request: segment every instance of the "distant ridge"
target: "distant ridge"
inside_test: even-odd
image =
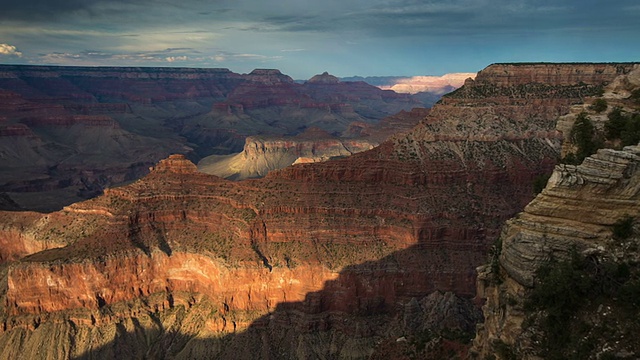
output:
[[[353,77],[341,78],[340,81],[363,81],[371,85],[376,86],[384,90],[392,90],[399,93],[403,93],[416,94],[422,92],[426,92],[438,95],[442,95],[452,91],[462,86],[467,78],[475,78],[476,73],[451,73],[438,76],[384,76],[362,77],[357,76]]]

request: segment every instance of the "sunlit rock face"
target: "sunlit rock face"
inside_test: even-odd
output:
[[[517,70],[528,76],[539,66],[492,65],[441,102],[410,132],[393,137],[375,148],[338,160],[294,165],[261,178],[234,182],[196,171],[195,165],[181,155],[173,155],[153,166],[148,176],[128,185],[109,189],[100,197],[71,205],[52,214],[1,213],[3,243],[17,243],[12,247],[2,247],[2,324],[0,338],[3,357],[26,354],[34,358],[118,356],[162,358],[237,357],[306,358],[313,357],[366,358],[397,353],[402,335],[411,342],[436,325],[430,320],[437,311],[452,315],[443,320],[449,328],[467,332],[477,319],[477,310],[469,300],[476,294],[476,268],[485,262],[489,246],[496,240],[503,222],[522,210],[533,197],[533,178],[553,170],[563,135],[555,130],[556,118],[615,78],[583,72],[585,80],[575,75],[570,82],[563,74],[575,65],[548,65],[558,70],[558,81],[543,67],[544,75],[527,84]]]
[[[380,86],[381,89],[385,89],[392,90],[399,93],[406,93],[415,94],[421,92],[428,92],[438,94],[444,94],[461,87],[468,78],[475,79],[476,73],[452,73],[439,76],[415,76],[407,78],[402,78],[397,80],[391,85]]]
[[[371,149],[393,135],[406,133],[427,116],[429,109],[415,108],[410,111],[402,111],[392,116],[386,117],[374,125],[359,121],[354,122],[339,136],[335,136],[317,127],[309,127],[302,133],[295,136],[276,137],[272,136],[251,136],[247,137],[243,151],[237,154],[223,155],[211,155],[201,160],[198,164],[200,171],[229,179],[237,180],[262,177],[274,170],[282,169],[293,164],[322,162],[328,160],[340,158]]]

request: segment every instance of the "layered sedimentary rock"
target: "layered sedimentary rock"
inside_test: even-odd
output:
[[[223,155],[241,151],[247,136],[259,134],[267,136],[295,135],[312,126],[337,134],[343,132],[355,121],[374,126],[380,118],[421,105],[420,101],[408,95],[385,91],[361,82],[316,83],[299,84],[276,69],[257,69],[248,74],[237,74],[225,69],[146,68],[74,67],[2,65],[0,69],[0,119],[4,128],[10,127],[14,132],[3,131],[0,143],[0,189],[25,208],[50,211],[76,201],[97,195],[106,187],[136,179],[145,174],[145,169],[172,153],[184,153],[194,160],[213,154]],[[14,130],[25,125],[30,132],[29,137]]]
[[[451,74],[446,74],[442,76],[416,76],[408,78],[404,78],[394,81],[394,84],[380,87],[383,89],[388,89],[400,93],[408,93],[415,94],[421,92],[439,93],[444,94],[461,87],[466,79],[475,77],[476,73],[455,73]]]
[[[561,134],[555,131],[555,119],[615,77],[602,78],[602,83],[552,81],[524,86],[516,75],[513,84],[495,83],[482,72],[462,89],[445,98],[409,133],[390,139],[374,149],[337,160],[291,166],[260,179],[233,182],[198,172],[186,158],[176,155],[160,162],[147,177],[124,187],[110,189],[101,197],[72,205],[55,214],[33,216],[22,221],[8,220],[3,231],[15,239],[28,233],[44,250],[13,250],[2,258],[13,259],[37,251],[5,266],[0,289],[3,316],[0,343],[7,357],[22,353],[43,358],[34,351],[51,343],[61,357],[117,356],[183,358],[195,357],[362,358],[397,353],[406,345],[418,350],[428,328],[412,322],[412,317],[429,319],[436,308],[451,314],[474,314],[469,301],[475,294],[475,268],[482,263],[503,222],[521,210],[533,197],[533,178],[551,170],[560,150]],[[469,322],[461,319],[448,325],[468,332]],[[501,64],[487,67],[488,74],[501,73]],[[444,301],[429,297],[435,291],[446,294]],[[572,65],[554,66],[570,73]]]
[[[294,164],[320,162],[347,156],[373,148],[392,135],[406,133],[429,113],[429,109],[415,108],[408,112],[403,111],[393,116],[385,118],[375,125],[362,122],[354,122],[343,133],[340,137],[334,136],[318,128],[307,128],[304,133],[290,137],[275,137],[253,136],[247,137],[242,153],[227,155],[211,155],[199,161],[198,166],[202,172],[234,180],[262,177],[271,171],[281,169]]]
[[[623,63],[619,64],[609,63],[580,63],[564,64],[542,63],[520,63],[516,64],[496,64],[496,66],[488,67],[476,80],[481,83],[486,80],[491,84],[501,86],[529,86],[532,84],[545,84],[549,86],[569,86],[581,83],[592,85],[601,85],[611,83],[616,77],[627,74],[637,65],[633,63]]]
[[[483,308],[485,321],[479,328],[474,344],[474,353],[480,358],[490,354],[500,354],[499,358],[539,359],[549,356],[575,356],[594,359],[609,356],[617,358],[636,358],[640,352],[636,341],[627,337],[629,332],[637,331],[636,308],[625,300],[625,286],[631,286],[637,277],[638,241],[636,224],[640,214],[640,146],[629,146],[621,150],[601,149],[578,165],[557,165],[545,189],[519,214],[506,223],[494,252],[492,264],[479,267],[478,296],[487,300]],[[561,261],[575,261],[575,256],[586,258],[590,265],[580,274],[582,278],[603,276],[607,279],[606,269],[624,268],[625,277],[613,280],[622,290],[612,291],[600,282],[595,283],[592,296],[571,294],[569,288],[565,289],[563,297],[569,298],[578,296],[587,298],[566,323],[556,325],[582,335],[575,342],[568,337],[554,349],[547,340],[552,327],[546,326],[540,316],[546,316],[549,310],[537,311],[533,292],[541,287],[540,270]],[[636,64],[628,74],[622,75],[605,88],[604,97],[610,101],[610,107],[619,106],[630,111],[637,110],[638,103],[627,100],[631,90],[638,87],[637,75],[640,68]],[[588,106],[579,106],[573,109],[573,115],[562,117],[558,127],[565,129],[570,128],[565,122],[575,119],[575,113],[588,110]],[[615,232],[625,221],[629,223],[629,232],[623,237]],[[557,284],[562,284],[560,279],[556,279]],[[581,355],[575,355],[578,348]]]
[[[640,167],[640,147],[632,146],[620,151],[605,149],[588,158],[579,166],[561,165],[556,168],[545,190],[516,217],[508,221],[501,236],[502,244],[499,259],[499,267],[482,267],[478,278],[479,296],[487,299],[484,307],[485,319],[476,339],[476,348],[481,355],[494,352],[497,343],[507,344],[519,358],[537,358],[542,350],[531,339],[532,329],[522,325],[528,314],[522,309],[531,287],[535,286],[536,271],[553,259],[570,259],[573,249],[583,254],[595,254],[605,259],[610,256],[622,258],[632,256],[633,252],[615,255],[615,241],[612,234],[612,228],[616,223],[629,217],[636,219],[640,216]],[[610,351],[633,350],[639,349],[624,349],[612,344],[604,344],[603,348],[593,350],[593,355],[605,351],[608,345]],[[504,281],[500,283],[495,281],[495,271],[503,273]]]
[[[203,172],[230,179],[241,179],[261,177],[266,175],[270,171],[284,168],[297,163],[318,162],[350,155],[373,148],[376,144],[363,139],[342,139],[334,137],[324,131],[306,131],[304,137],[280,138],[271,138],[251,137],[247,138],[243,152],[238,154],[223,156],[212,156],[202,159],[198,164],[199,169]],[[313,137],[306,137],[312,133]]]

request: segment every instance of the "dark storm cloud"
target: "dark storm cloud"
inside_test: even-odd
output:
[[[155,65],[165,62],[206,66],[234,67],[238,62],[257,66],[290,67],[305,71],[314,64],[331,63],[352,75],[363,69],[362,63],[370,64],[369,74],[381,75],[376,69],[403,68],[407,66],[420,67],[427,61],[437,61],[433,56],[441,53],[442,68],[450,67],[452,56],[460,63],[473,62],[484,65],[494,61],[594,61],[635,60],[640,51],[634,45],[640,32],[640,4],[635,0],[564,0],[322,0],[180,0],[0,0],[0,44],[5,50],[0,55],[0,61],[16,60],[34,63],[45,61],[60,64],[84,61],[91,64],[141,64],[148,60]],[[477,70],[479,65],[459,70]],[[174,52],[165,54],[166,48]]]
[[[621,0],[614,5],[596,1],[529,1],[497,0],[488,1],[452,0],[448,1],[372,1],[360,8],[341,11],[339,4],[334,12],[327,12],[319,16],[292,13],[258,19],[264,25],[259,29],[275,31],[309,31],[322,32],[365,31],[381,36],[434,35],[452,33],[472,35],[476,33],[550,31],[576,28],[585,29],[605,26],[614,28],[637,27],[637,11],[628,11],[636,5],[633,0]]]
[[[47,18],[78,9],[84,8],[90,1],[75,0],[63,1],[36,0],[22,1],[1,0],[0,7],[2,10],[0,13],[0,19],[8,20],[34,20]]]
[[[507,29],[518,31],[541,29],[553,30],[577,26],[601,26],[605,24],[617,27],[632,26],[637,20],[637,12],[629,12],[628,8],[637,7],[635,0],[620,0],[613,3],[606,3],[600,0],[566,1],[528,0],[463,0],[429,1],[402,0],[394,1],[375,0],[365,1],[356,0],[348,1],[326,0],[322,2],[303,0],[287,0],[272,2],[261,0],[214,1],[186,0],[178,2],[163,0],[1,0],[0,19],[15,21],[40,22],[81,21],[87,18],[98,24],[102,21],[115,25],[136,19],[137,27],[160,23],[167,24],[184,23],[187,19],[190,23],[203,26],[212,21],[234,22],[244,30],[294,32],[325,32],[362,31],[391,36],[420,34],[426,30],[434,32],[495,31]]]
[[[231,9],[217,8],[215,1],[186,0],[179,2],[164,0],[27,0],[23,1],[9,0],[0,0],[0,20],[5,20],[36,23],[49,23],[73,20],[78,20],[89,17],[94,20],[123,21],[128,21],[132,16],[141,21],[162,21],[171,20],[173,14],[177,19],[184,15],[221,15]]]
[[[41,22],[47,22],[60,20],[75,14],[87,14],[92,13],[96,5],[105,2],[102,0],[29,0],[23,1],[1,0],[0,7],[2,10],[0,13],[0,19],[18,21]],[[127,5],[127,1],[115,1],[111,2],[117,6]]]

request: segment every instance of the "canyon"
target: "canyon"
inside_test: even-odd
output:
[[[618,149],[602,148],[577,165],[560,164],[556,166],[544,190],[515,217],[507,221],[492,252],[492,262],[478,268],[478,296],[486,300],[483,310],[485,319],[478,329],[473,352],[477,359],[496,354],[499,359],[583,358],[594,359],[610,358],[623,359],[637,358],[640,352],[635,336],[639,329],[638,322],[637,292],[632,291],[639,280],[638,223],[640,204],[640,147],[636,145],[623,147]],[[557,127],[568,134],[580,114],[587,114],[596,129],[605,130],[608,116],[617,110],[636,115],[640,109],[640,103],[630,95],[640,88],[640,66],[636,65],[630,73],[620,76],[603,88],[604,109],[596,109],[589,103],[574,106],[569,113],[559,119]],[[562,156],[576,148],[570,137],[563,143]],[[589,283],[588,288],[580,289],[580,281]],[[563,298],[554,297],[559,288],[565,286],[558,294]],[[605,285],[609,278],[615,285]],[[544,307],[545,301],[556,305]],[[622,268],[622,276],[614,273]]]
[[[481,319],[476,296],[476,268],[486,262],[489,249],[500,236],[503,223],[521,211],[534,197],[533,180],[552,171],[561,153],[563,134],[557,130],[558,119],[639,68],[637,64],[492,64],[467,81],[463,87],[443,97],[413,129],[393,136],[372,149],[343,158],[298,164],[268,173],[264,178],[231,181],[201,172],[185,155],[173,154],[158,162],[145,177],[126,185],[106,189],[103,195],[46,214],[31,212],[1,212],[0,327],[1,358],[86,358],[105,357],[154,358],[381,358],[465,356],[467,349],[452,333],[469,337]],[[630,173],[618,165],[633,157],[604,151],[595,163],[602,164],[606,158],[623,177]],[[317,87],[336,85],[331,78],[322,75]],[[525,274],[530,269],[512,265],[508,274]],[[553,175],[550,184],[561,184],[566,176]],[[584,179],[586,175],[574,175],[568,179]],[[218,111],[235,112],[233,106]],[[26,131],[23,126],[9,131]]]
[[[201,159],[198,163],[199,171],[229,179],[238,180],[265,176],[270,171],[284,168],[290,165],[300,163],[319,162],[351,155],[358,152],[369,150],[378,145],[391,136],[403,134],[407,132],[421,120],[427,116],[429,109],[415,108],[410,111],[402,111],[394,115],[386,117],[374,126],[363,122],[354,122],[339,136],[334,136],[318,128],[308,128],[302,133],[292,137],[276,137],[250,136],[246,138],[244,149],[241,153],[226,155],[212,155]]]
[[[173,153],[186,154],[193,162],[210,155],[226,155],[241,151],[248,136],[289,137],[302,133],[308,128],[317,128],[339,137],[345,136],[353,143],[366,134],[347,131],[359,127],[376,128],[380,120],[404,110],[432,105],[410,95],[386,91],[362,82],[342,82],[328,74],[321,74],[301,84],[276,69],[257,69],[248,74],[238,74],[225,69],[71,67],[0,65],[0,194],[9,201],[0,203],[5,209],[18,208],[41,211],[59,210],[65,205],[99,195],[104,188],[133,181],[146,174],[149,167]],[[371,140],[364,140],[363,147]]]

